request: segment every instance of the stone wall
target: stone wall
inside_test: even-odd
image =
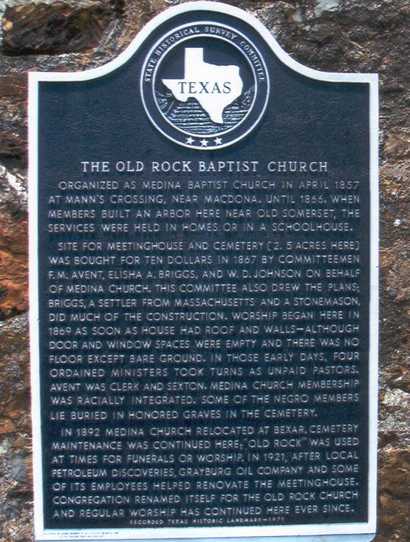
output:
[[[287,52],[304,65],[323,70],[345,72],[378,72],[381,77],[381,201],[382,223],[381,256],[382,331],[379,453],[380,519],[378,542],[409,541],[410,461],[410,245],[410,126],[410,65],[410,2],[404,0],[243,0],[228,2],[250,11],[264,22]],[[156,14],[179,0],[1,0],[0,67],[0,541],[5,542],[27,542],[32,540],[32,515],[28,337],[27,322],[27,149],[26,120],[27,72],[31,70],[81,70],[106,63],[126,47],[142,25]]]

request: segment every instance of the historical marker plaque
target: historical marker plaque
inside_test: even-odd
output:
[[[372,75],[328,74],[307,69],[288,57],[261,24],[240,10],[212,2],[195,2],[172,8],[147,25],[125,53],[103,68],[76,74],[32,74],[30,83],[31,181],[31,317],[35,451],[35,511],[37,540],[110,540],[279,537],[349,535],[368,540],[375,531],[376,464],[377,312],[377,77]]]

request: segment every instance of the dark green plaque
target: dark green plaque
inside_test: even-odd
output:
[[[375,532],[376,469],[378,188],[377,183],[377,76],[315,72],[291,60],[259,22],[237,8],[213,2],[194,2],[171,8],[148,24],[125,52],[109,65],[84,73],[31,73],[30,90],[31,184],[31,315],[37,540],[99,540],[264,538],[312,540],[370,540]]]

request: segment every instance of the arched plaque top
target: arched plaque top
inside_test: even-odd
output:
[[[112,73],[130,60],[140,47],[161,24],[168,22],[173,18],[186,13],[205,12],[228,15],[243,21],[250,25],[257,31],[279,60],[285,65],[294,71],[308,78],[324,82],[368,83],[376,85],[378,80],[378,75],[370,73],[345,73],[325,72],[307,67],[293,59],[279,44],[268,29],[253,15],[239,8],[222,3],[203,0],[188,2],[181,5],[170,7],[153,18],[136,36],[127,48],[113,60],[99,67],[84,71],[70,72],[33,72],[29,74],[31,82],[42,81],[53,81],[57,82],[70,81],[86,81],[99,78]]]

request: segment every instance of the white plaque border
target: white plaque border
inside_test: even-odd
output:
[[[34,508],[35,537],[38,542],[77,541],[90,541],[148,540],[152,539],[173,542],[201,539],[205,542],[261,541],[286,542],[292,538],[300,542],[315,542],[319,538],[324,542],[360,541],[365,542],[372,540],[376,534],[377,486],[377,436],[378,390],[379,316],[379,257],[378,253],[379,237],[378,152],[378,122],[379,102],[377,74],[335,73],[323,72],[306,67],[294,60],[283,50],[264,25],[250,14],[238,8],[223,3],[200,0],[169,8],[150,21],[139,33],[125,51],[112,61],[100,67],[82,72],[33,72],[29,74],[29,228],[30,332],[33,438]],[[370,211],[371,215],[370,266],[369,367],[369,465],[368,522],[307,525],[278,525],[255,527],[219,527],[67,530],[45,529],[43,514],[43,484],[41,438],[41,413],[39,335],[38,242],[38,104],[39,82],[80,82],[99,78],[112,72],[124,64],[133,56],[140,46],[158,26],[176,15],[201,10],[231,15],[250,24],[258,31],[277,57],[287,66],[296,72],[314,80],[339,83],[368,83],[370,88]]]

